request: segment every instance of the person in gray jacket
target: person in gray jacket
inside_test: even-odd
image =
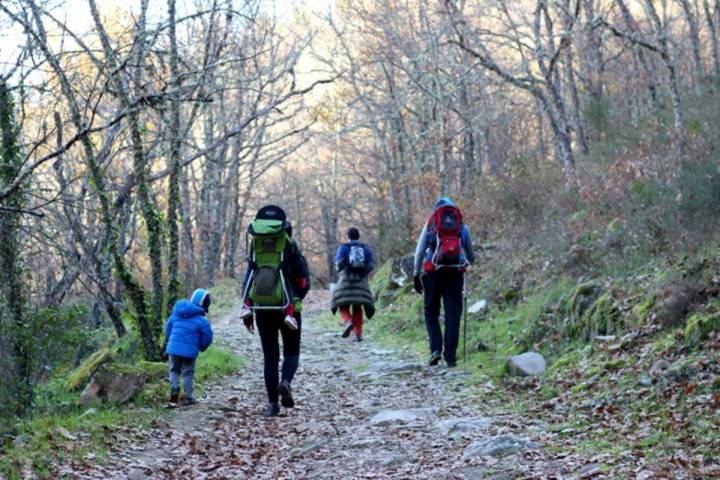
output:
[[[463,304],[464,274],[467,267],[476,260],[471,236],[468,228],[462,221],[462,214],[449,198],[441,198],[436,203],[433,214],[423,228],[417,242],[414,261],[414,286],[417,293],[424,294],[424,313],[431,355],[429,365],[437,365],[443,356],[448,367],[456,367],[456,355]],[[445,331],[443,336],[439,320],[442,299],[445,315]]]

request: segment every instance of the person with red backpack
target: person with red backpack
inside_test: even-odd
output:
[[[475,261],[475,256],[470,232],[463,222],[461,210],[448,198],[440,198],[436,203],[433,213],[423,228],[417,243],[414,262],[414,286],[417,293],[424,294],[424,312],[431,353],[429,365],[437,365],[443,356],[448,367],[455,367],[463,303],[464,276],[466,268]],[[439,322],[441,299],[445,310],[445,331],[443,336]]]

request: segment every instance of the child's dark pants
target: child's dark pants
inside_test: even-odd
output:
[[[194,399],[193,392],[193,384],[196,358],[192,358],[176,355],[169,355],[170,371],[169,377],[171,389],[174,391],[179,391],[179,384],[180,376],[183,376],[183,388],[188,399]]]

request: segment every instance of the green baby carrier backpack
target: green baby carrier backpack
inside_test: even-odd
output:
[[[291,302],[283,272],[284,255],[287,243],[291,241],[286,230],[286,217],[284,212],[278,207],[270,205],[262,208],[251,223],[248,229],[248,249],[253,270],[248,283],[246,294],[256,309],[285,309]]]

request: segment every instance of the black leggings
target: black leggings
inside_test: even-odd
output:
[[[301,316],[299,312],[294,315],[298,325],[298,330],[291,330],[284,322],[285,313],[273,311],[258,311],[256,315],[256,323],[262,346],[264,358],[264,376],[269,402],[274,403],[278,401],[279,395],[278,389],[279,381],[278,377],[279,355],[279,349],[278,330],[283,338],[283,352],[282,379],[291,382],[299,364],[300,343],[301,335]]]

